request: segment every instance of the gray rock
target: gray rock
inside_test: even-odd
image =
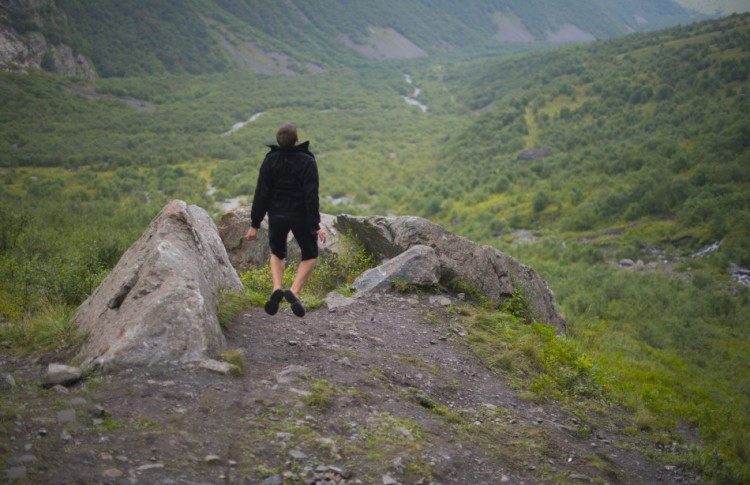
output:
[[[240,273],[254,267],[259,268],[268,264],[270,257],[270,249],[268,243],[268,225],[267,218],[262,222],[258,232],[258,238],[254,241],[245,241],[245,236],[251,224],[251,206],[240,206],[226,212],[222,217],[218,226],[219,235],[224,245],[232,266]],[[321,214],[321,227],[327,231],[327,243],[319,247],[321,256],[335,251],[337,238],[334,228],[335,219],[332,215]],[[288,254],[288,260],[298,262],[301,258],[299,246],[293,241],[293,237],[290,232],[287,242]]]
[[[536,318],[561,329],[565,329],[565,320],[558,310],[555,298],[545,281],[531,268],[492,247],[480,245],[449,232],[436,224],[421,218],[412,216],[394,217],[362,217],[346,215],[338,215],[336,227],[340,233],[350,233],[369,251],[381,259],[393,258],[414,246],[423,245],[433,247],[440,264],[440,282],[447,285],[457,281],[466,281],[476,288],[491,301],[501,303],[518,290],[525,296]]]
[[[452,301],[448,297],[440,295],[435,295],[437,296],[430,296],[428,302],[429,300],[430,305],[435,306],[447,306],[451,305]]]
[[[306,380],[310,372],[306,367],[298,365],[290,365],[284,369],[276,375],[276,379],[279,384],[290,384],[296,381]]]
[[[8,468],[6,472],[6,476],[9,481],[18,480],[24,480],[26,477],[26,468],[22,466],[18,467],[12,467]]]
[[[0,390],[6,391],[10,390],[16,386],[15,378],[9,373],[4,373],[0,375]]]
[[[260,485],[283,485],[284,480],[283,480],[282,476],[278,475],[273,475],[269,477],[262,481]]]
[[[86,368],[94,366],[105,368],[180,362],[197,362],[218,353],[227,346],[217,318],[217,294],[220,289],[244,291],[238,275],[232,266],[213,222],[207,212],[199,207],[176,200],[166,205],[153,220],[142,237],[129,248],[114,268],[95,291],[75,312],[74,321],[88,336],[78,356]]]
[[[325,296],[325,303],[329,310],[333,311],[339,308],[342,308],[350,305],[356,301],[352,298],[346,297],[335,291],[334,291]]]
[[[208,455],[204,458],[204,462],[209,465],[218,465],[222,463],[222,462],[221,458],[217,455]]]
[[[49,388],[57,386],[67,386],[72,385],[81,380],[83,373],[81,368],[53,363],[48,365],[47,371],[44,379],[43,386]]]
[[[198,363],[198,367],[205,369],[224,375],[230,375],[231,371],[234,366],[228,362],[213,360],[215,359],[206,359]]]
[[[297,460],[303,460],[307,458],[307,455],[303,452],[299,450],[290,450],[289,455],[293,458]]]
[[[430,286],[436,285],[440,279],[440,263],[436,255],[435,250],[428,246],[422,245],[415,245],[375,268],[366,271],[355,280],[352,287],[360,294],[377,289],[387,289],[393,281],[398,280],[415,285]]]
[[[68,423],[76,421],[76,410],[65,410],[57,412],[57,423]]]

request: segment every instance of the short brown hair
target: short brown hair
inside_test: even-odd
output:
[[[280,127],[277,131],[276,135],[276,139],[279,146],[283,148],[290,148],[294,146],[298,139],[297,136],[297,130],[295,126],[291,124],[287,123]]]

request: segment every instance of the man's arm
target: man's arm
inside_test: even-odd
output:
[[[310,226],[317,231],[320,231],[319,195],[319,180],[316,161],[313,157],[307,167],[304,177],[303,186],[303,190],[306,214],[306,218]]]
[[[258,229],[262,221],[265,216],[270,204],[271,192],[270,167],[269,157],[267,155],[261,166],[256,184],[251,210],[251,227]]]

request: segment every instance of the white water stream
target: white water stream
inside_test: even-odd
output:
[[[412,77],[408,74],[404,74],[404,78],[408,84],[414,87],[414,92],[413,90],[412,96],[402,96],[407,103],[411,105],[417,106],[424,112],[428,111],[428,106],[422,103],[416,99],[419,95],[422,90],[414,85]]]
[[[249,118],[247,120],[235,123],[231,128],[231,129],[221,134],[224,136],[229,135],[239,130],[249,123],[254,121],[266,112],[259,112],[254,114]]]

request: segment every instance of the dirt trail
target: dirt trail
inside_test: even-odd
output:
[[[679,468],[660,466],[621,445],[635,438],[619,435],[622,426],[608,417],[577,417],[552,404],[541,405],[521,399],[505,380],[489,372],[465,345],[463,328],[442,307],[430,305],[428,295],[375,294],[346,308],[313,310],[300,320],[286,306],[273,318],[256,308],[246,312],[227,330],[228,347],[245,351],[245,375],[229,377],[184,364],[125,369],[110,374],[94,375],[67,391],[41,390],[38,385],[45,363],[51,356],[33,364],[0,352],[1,371],[12,373],[18,384],[0,400],[0,458],[7,466],[0,477],[16,478],[16,483],[240,483],[257,484],[346,483],[402,484],[595,483],[687,483]]]

